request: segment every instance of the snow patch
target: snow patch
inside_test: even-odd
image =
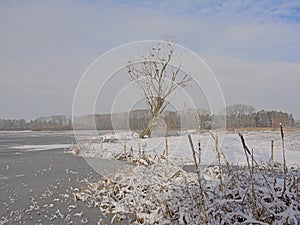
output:
[[[14,146],[10,148],[13,149],[24,150],[29,151],[41,151],[55,149],[62,149],[69,148],[70,146],[70,144],[55,144],[53,145],[28,145]]]

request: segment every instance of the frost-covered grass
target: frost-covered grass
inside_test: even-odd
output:
[[[278,160],[282,154],[280,147],[280,133],[277,139],[278,132],[250,132],[243,135],[248,147],[254,151],[254,156],[245,154],[238,135],[234,133],[224,134],[224,141],[218,146],[221,159],[221,166],[216,166],[216,155],[214,141],[209,142],[210,134],[201,134],[200,139],[203,147],[201,164],[204,169],[197,172],[187,172],[181,165],[192,162],[192,153],[188,144],[186,136],[168,137],[168,147],[171,153],[169,157],[163,156],[165,145],[165,141],[161,142],[155,150],[147,151],[148,143],[141,143],[147,141],[137,139],[134,135],[120,138],[122,144],[105,142],[97,144],[88,143],[73,147],[78,155],[87,156],[114,158],[135,163],[113,175],[103,177],[99,182],[91,184],[84,191],[74,193],[75,199],[85,201],[92,207],[98,207],[112,221],[123,220],[131,224],[300,224],[300,204],[299,187],[300,183],[299,156],[299,137],[293,133],[286,136],[286,154],[289,167],[285,176],[282,164]],[[278,157],[275,162],[269,162],[270,156],[269,146],[267,146],[272,138],[275,143],[275,149]],[[192,137],[194,141],[199,140],[199,136],[195,133]],[[159,138],[153,138],[149,143],[158,143]],[[214,165],[208,166],[206,160],[212,160]],[[172,155],[172,151],[175,147],[179,150]],[[286,177],[286,188],[284,188],[284,177]],[[114,135],[106,139],[116,139]],[[172,140],[178,141],[176,146]],[[258,137],[256,143],[253,137]],[[294,161],[288,161],[292,156]]]
[[[218,167],[209,167],[204,170],[199,180],[195,173],[189,173],[170,163],[164,162],[146,167],[144,166],[129,167],[110,177],[104,177],[98,182],[90,185],[85,191],[75,194],[76,200],[86,201],[90,206],[97,207],[113,221],[118,220],[125,220],[130,223],[137,224],[249,224],[299,224],[300,218],[299,187],[299,170],[290,172],[288,176],[286,193],[282,196],[282,179],[268,176],[264,179],[259,171],[270,170],[281,170],[280,166],[264,165],[260,168],[256,168],[253,176],[245,167],[235,171],[228,167],[223,170],[223,186],[221,192],[218,177],[220,175]]]

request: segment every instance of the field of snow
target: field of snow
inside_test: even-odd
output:
[[[158,137],[153,137],[149,139],[139,139],[137,133],[123,132],[115,132],[117,133],[100,136],[98,140],[94,138],[80,144],[86,151],[80,151],[81,156],[110,158],[114,158],[114,155],[124,152],[124,145],[127,152],[132,151],[134,156],[142,152],[153,156],[165,154],[166,146],[166,138]],[[258,131],[246,132],[241,131],[244,137],[248,148],[253,150],[256,161],[269,162],[271,155],[271,140],[274,140],[274,160],[282,163],[282,143],[280,131]],[[241,140],[237,132],[220,133],[214,131],[213,135],[218,136],[219,142],[219,148],[226,156],[230,164],[237,165],[246,165],[246,159]],[[180,159],[185,162],[188,161],[193,162],[191,147],[187,136],[188,132],[175,136],[171,136],[167,138],[168,151],[169,159]],[[198,152],[198,142],[200,142],[201,150],[201,163],[204,165],[216,164],[216,160],[215,141],[212,137],[211,133],[207,132],[199,134],[190,132],[196,152]],[[300,130],[296,131],[285,131],[285,141],[286,159],[289,166],[300,164]]]
[[[139,139],[136,133],[120,132],[109,135],[101,136],[98,143],[93,143],[93,138],[85,142],[71,147],[71,152],[79,156],[90,157],[113,158],[130,162],[129,166],[112,175],[104,176],[99,182],[90,184],[87,189],[74,193],[74,200],[79,201],[84,201],[91,207],[97,207],[105,214],[112,224],[117,221],[133,224],[288,224],[300,224],[300,172],[299,168],[300,148],[300,131],[286,131],[284,140],[287,163],[286,173],[282,163],[282,141],[280,131],[254,131],[252,132],[241,132],[249,150],[253,151],[253,157],[248,154],[246,158],[241,140],[237,132],[221,133],[190,133],[196,153],[198,153],[198,142],[201,142],[201,155],[196,156],[202,166],[198,172],[186,171],[182,165],[193,164],[192,152],[187,136],[189,132],[176,136],[165,138],[154,137],[149,139]],[[270,161],[271,140],[274,140],[274,162]],[[216,145],[220,153],[220,165],[216,157]],[[102,220],[97,224],[104,224]],[[169,153],[167,158],[165,152]]]

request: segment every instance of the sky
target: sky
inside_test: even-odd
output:
[[[18,118],[33,119],[37,117],[58,114],[71,115],[73,98],[78,83],[84,72],[95,59],[111,49],[125,43],[143,40],[162,39],[167,35],[173,36],[177,43],[192,50],[204,59],[214,73],[222,89],[227,105],[242,103],[252,105],[257,109],[274,109],[294,114],[295,119],[300,119],[299,89],[300,77],[300,1],[287,1],[283,0],[265,1],[248,0],[244,1],[192,1],[138,1],[131,0],[107,1],[85,0],[58,0],[48,1],[26,0],[0,0],[0,7],[0,118]]]

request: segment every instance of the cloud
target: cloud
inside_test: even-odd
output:
[[[261,106],[281,108],[281,104],[300,118],[300,108],[294,105],[294,99],[296,94],[293,90],[299,81],[295,74],[300,62],[300,19],[299,12],[300,4],[295,1],[242,1],[179,1],[73,1],[43,1],[27,0],[25,1],[1,1],[0,6],[0,27],[1,31],[0,42],[0,104],[5,106],[0,113],[0,117],[23,117],[32,118],[44,114],[71,113],[72,98],[78,81],[86,68],[95,58],[112,48],[127,42],[146,39],[160,39],[167,34],[174,35],[179,43],[193,50],[209,61],[221,76],[218,76],[225,90],[225,98],[230,102],[239,101]],[[259,79],[270,84],[262,87],[253,83],[251,89],[256,91],[249,94],[244,93],[245,89],[240,89],[249,79],[254,80]],[[271,101],[271,93],[275,93],[277,83],[282,83],[282,101]],[[240,92],[244,94],[244,98],[237,98]],[[272,77],[271,81],[265,77]],[[24,107],[29,104],[33,107]]]

